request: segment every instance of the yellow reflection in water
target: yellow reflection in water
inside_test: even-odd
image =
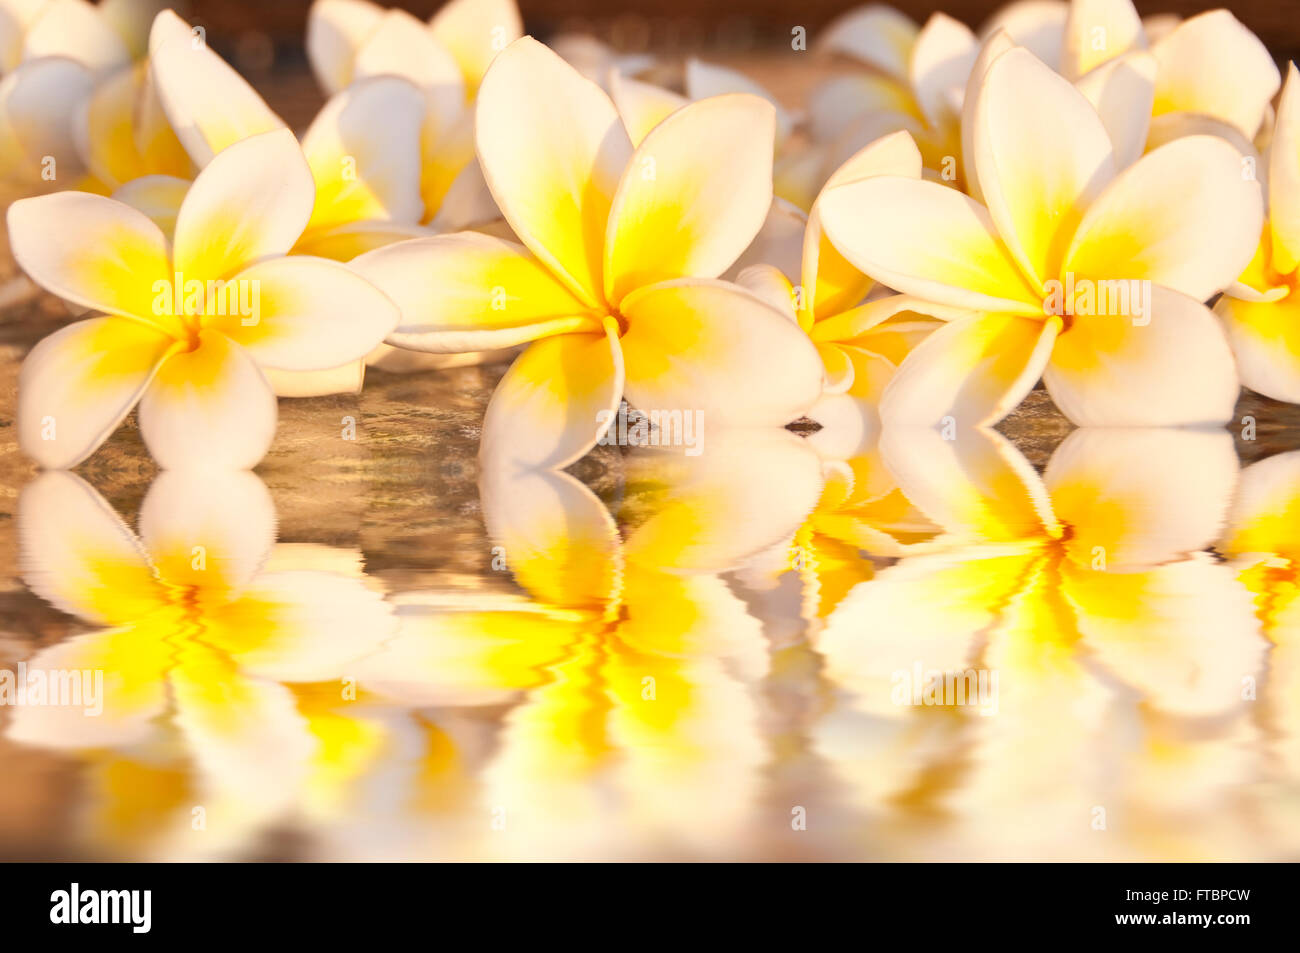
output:
[[[48,473],[25,488],[18,507],[23,579],[33,592],[91,629],[30,653],[27,669],[101,671],[102,713],[81,705],[23,704],[5,713],[7,740],[75,762],[76,823],[65,849],[98,856],[470,859],[702,857],[1205,859],[1294,857],[1300,781],[1297,561],[1300,557],[1300,452],[1239,468],[1229,435],[1213,431],[1075,431],[1040,473],[996,433],[876,432],[866,427],[848,442],[802,439],[784,431],[711,434],[708,455],[632,452],[609,504],[567,473],[484,472],[479,491],[493,576],[387,584],[364,571],[360,552],[277,541],[270,495],[255,475],[162,475],[149,490],[134,531],[81,479]]]

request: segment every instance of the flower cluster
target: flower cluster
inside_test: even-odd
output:
[[[624,401],[651,415],[689,414],[724,432],[782,427],[806,416],[837,435],[848,458],[891,428],[984,428],[1007,416],[1041,380],[1062,413],[1082,427],[1220,425],[1232,418],[1241,383],[1276,400],[1300,402],[1300,80],[1292,64],[1285,82],[1264,45],[1227,11],[1140,19],[1130,0],[1017,0],[977,32],[940,13],[923,25],[876,4],[842,15],[803,55],[853,64],[793,110],[745,75],[693,59],[679,72],[645,57],[620,57],[589,38],[558,36],[549,47],[526,35],[514,0],[453,0],[428,22],[360,0],[316,0],[307,23],[306,52],[328,100],[301,138],[207,45],[205,31],[150,0],[0,0],[0,168],[12,254],[30,279],[87,315],[37,344],[22,367],[17,433],[25,451],[46,468],[73,467],[95,451],[135,407],[148,450],[164,468],[252,468],[274,440],[277,398],[360,390],[367,363],[392,362],[395,348],[429,356],[415,368],[518,354],[490,400],[481,439],[484,458],[530,469],[566,467],[600,442]]]

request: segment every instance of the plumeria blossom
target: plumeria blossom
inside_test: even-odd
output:
[[[253,467],[267,451],[275,434],[276,399],[261,367],[308,371],[335,368],[367,354],[396,324],[399,316],[393,303],[366,281],[340,263],[308,256],[286,256],[310,218],[315,192],[310,169],[291,132],[281,129],[240,141],[217,154],[188,189],[170,242],[152,221],[129,205],[87,193],[67,192],[19,201],[9,208],[8,224],[16,260],[36,283],[69,302],[102,314],[67,326],[39,343],[25,359],[20,377],[18,427],[21,448],[46,468],[71,467],[92,454],[139,402],[140,429],[152,456],[164,467]]]
[[[872,5],[843,15],[818,42],[822,50],[848,55],[869,68],[865,75],[837,77],[816,90],[810,103],[811,129],[816,140],[827,144],[834,164],[868,140],[898,128],[910,131],[921,146],[927,167],[946,181],[972,189],[968,135],[962,131],[965,94],[999,50],[981,52],[981,45],[1021,44],[1077,86],[1097,109],[1113,139],[1121,167],[1135,160],[1142,152],[1189,134],[1213,134],[1227,139],[1245,153],[1253,153],[1252,141],[1262,128],[1281,79],[1264,45],[1226,10],[1217,10],[1183,21],[1155,20],[1148,31],[1129,0],[1074,0],[1069,4],[1040,0],[1009,4],[992,17],[977,36],[959,22],[937,13],[921,28],[891,7]]]
[[[360,684],[365,690],[423,706],[482,706],[514,703],[493,760],[483,770],[479,810],[504,809],[510,821],[509,857],[609,856],[610,851],[682,839],[705,850],[749,823],[765,752],[759,740],[754,686],[767,670],[767,652],[760,625],[719,575],[791,531],[807,513],[820,487],[820,462],[798,437],[776,430],[719,435],[719,446],[699,458],[641,449],[630,455],[629,495],[615,519],[591,491],[565,473],[538,471],[523,475],[487,469],[480,484],[487,529],[526,595],[413,591],[394,595],[401,633],[361,665]]]
[[[981,79],[972,106],[972,164],[985,204],[937,183],[893,176],[878,176],[829,190],[820,202],[823,226],[834,245],[856,268],[902,293],[980,313],[948,322],[907,355],[881,399],[885,421],[931,426],[950,416],[960,426],[978,426],[1000,420],[1042,377],[1057,406],[1077,425],[1163,425],[1229,420],[1240,388],[1223,331],[1203,302],[1231,283],[1250,259],[1263,223],[1259,182],[1243,174],[1241,155],[1223,139],[1207,136],[1184,137],[1159,148],[1117,173],[1114,150],[1101,119],[1082,93],[1026,50],[1017,48],[996,57]]]
[[[425,221],[442,230],[469,227],[499,218],[474,158],[473,99],[494,55],[522,35],[522,21],[514,0],[453,0],[440,8],[427,25],[402,10],[387,10],[364,0],[316,0],[309,14],[306,46],[311,65],[324,90],[335,95],[361,79],[381,75],[400,75],[415,84],[425,95],[425,109],[421,124],[421,193],[425,208]]]
[[[185,781],[191,796],[168,813],[164,800],[148,823],[163,854],[217,856],[249,847],[260,829],[302,808],[337,779],[329,763],[330,724],[296,694],[315,683],[328,683],[337,699],[341,679],[396,629],[393,613],[380,594],[354,574],[319,568],[275,546],[275,511],[265,485],[251,472],[163,473],[150,488],[141,509],[137,537],[102,498],[77,476],[46,472],[23,490],[17,508],[22,575],[34,593],[95,628],[40,650],[27,663],[29,669],[103,672],[100,712],[90,715],[80,706],[20,706],[6,728],[10,740],[49,749],[116,751],[115,776],[135,759],[156,757],[177,735],[190,762]],[[192,841],[190,807],[204,804],[207,824],[199,844]]]
[[[79,150],[79,119],[91,94],[131,73],[130,65],[143,57],[149,22],[163,4],[155,0],[107,0],[97,6],[83,0],[0,0],[0,188],[21,195],[68,187],[96,185],[86,178],[88,169]]]
[[[1300,402],[1300,201],[1300,72],[1290,63],[1268,155],[1268,224],[1262,231],[1256,254],[1238,280],[1228,288],[1214,308],[1225,324],[1244,385],[1264,395],[1293,403]]]
[[[426,207],[421,193],[423,128],[428,98],[410,81],[395,74],[362,78],[330,98],[301,139],[315,183],[316,197],[310,218],[292,252],[346,261],[377,246],[429,233],[421,224]],[[149,73],[169,128],[177,130],[195,168],[204,168],[218,152],[235,142],[285,125],[251,86],[175,14],[167,10],[156,18],[150,40],[152,49]],[[121,187],[113,196],[140,209],[169,234],[189,184],[183,178],[148,174]],[[268,377],[279,396],[309,396],[361,390],[366,361],[358,360],[341,367],[318,372],[269,371]],[[382,362],[383,352],[370,355],[375,362]]]
[[[737,285],[716,280],[758,233],[771,204],[773,108],[760,98],[742,95],[717,96],[682,108],[654,129],[635,150],[610,99],[543,45],[524,37],[499,54],[479,91],[476,128],[478,156],[493,196],[522,245],[472,232],[399,243],[367,254],[352,264],[397,302],[404,316],[389,344],[434,352],[455,352],[533,342],[503,377],[487,409],[481,452],[531,466],[562,467],[584,455],[597,441],[624,396],[639,409],[700,410],[711,426],[781,426],[799,417],[817,399],[821,365],[806,335],[776,308]]]

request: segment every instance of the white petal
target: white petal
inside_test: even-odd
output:
[[[1026,50],[1014,49],[997,58],[987,70],[975,107],[972,162],[981,192],[999,232],[1025,273],[1043,282],[1057,277],[1072,232],[1090,203],[1115,176],[1111,141],[1096,111],[1079,91]]]
[[[1061,67],[1062,74],[1072,80],[1077,79],[1103,63],[1136,49],[1144,48],[1146,42],[1140,19],[1130,0],[1072,0],[1066,25]]]
[[[885,425],[932,427],[946,421],[962,429],[994,424],[1016,407],[1038,380],[1048,360],[1060,325],[1060,321],[1001,314],[982,314],[947,322],[927,337],[903,361],[881,400],[881,416]]]
[[[769,103],[753,95],[727,94],[688,105],[667,118],[646,137],[630,160],[610,209],[604,259],[604,288],[606,300],[615,305],[636,288],[675,278],[715,278],[732,265],[760,231],[772,203],[772,141],[775,114]]]
[[[894,176],[879,176],[828,190],[818,203],[823,226],[838,251],[863,273],[896,290],[955,307],[1041,315],[1042,304],[999,237],[986,209],[952,188],[932,182]]]
[[[1081,429],[1070,434],[1053,455],[1044,476],[1058,519],[1073,528],[1066,551],[1080,566],[1093,566],[1099,546],[1106,570],[1123,570],[1171,561],[1205,548],[1221,534],[1236,485],[1238,466],[1231,435],[1221,430],[1117,429]]]
[[[520,245],[473,231],[391,244],[352,261],[351,267],[381,289],[401,309],[401,322],[388,342],[397,346],[439,353],[454,353],[515,345],[550,334],[599,329],[598,319]]]
[[[943,13],[934,13],[917,36],[909,63],[909,78],[916,98],[931,125],[938,126],[950,113],[949,105],[954,90],[964,90],[979,50],[975,36],[968,27]]]
[[[144,323],[124,318],[96,318],[68,325],[41,341],[24,360],[19,381],[18,435],[23,451],[47,468],[73,467],[94,452],[134,407],[174,343],[172,338]]]
[[[205,316],[205,325],[219,330],[238,343],[260,365],[293,371],[323,371],[361,360],[397,326],[400,314],[395,304],[365,278],[341,263],[305,255],[268,259],[241,271],[234,279],[235,284],[255,289],[252,314],[244,315],[230,308],[224,317]]]
[[[90,486],[74,474],[49,471],[25,486],[19,496],[16,513],[20,564],[26,586],[61,611],[95,624],[109,625],[132,621],[155,607],[162,594],[141,545],[109,504]]]
[[[123,40],[107,21],[100,17],[95,7],[83,0],[49,0],[29,26],[23,41],[23,58],[28,61],[50,56],[63,56],[80,63],[95,73],[102,75],[130,63],[131,56]]]
[[[250,264],[264,257],[287,254],[301,235],[311,215],[315,191],[310,169],[294,136],[289,130],[277,130],[237,142],[218,155],[197,177],[178,214],[173,255],[174,266],[185,281],[227,279]]]
[[[9,236],[15,260],[38,284],[64,299],[88,309],[126,315],[157,323],[161,329],[171,328],[170,309],[155,313],[156,282],[171,280],[166,241],[157,226],[136,209],[103,197],[79,192],[62,192],[12,203],[8,213]]]
[[[170,123],[187,152],[200,167],[207,165],[215,155],[232,144],[248,137],[284,127],[283,123],[244,79],[207,46],[205,40],[192,34],[184,22],[169,9],[158,16],[150,40],[150,62],[157,93]]]
[[[612,320],[603,334],[561,334],[534,342],[517,358],[498,384],[484,418],[480,457],[492,468],[563,468],[588,453],[608,426],[624,390],[624,359]]]
[[[1079,426],[1169,426],[1204,423],[1223,423],[1230,419],[1240,389],[1231,353],[1219,322],[1202,303],[1154,284],[1142,315],[1126,313],[1075,317],[1070,328],[1059,336],[1044,378],[1056,405]]]
[[[635,80],[616,72],[609,78],[609,94],[617,108],[633,145],[639,145],[652,129],[678,109],[687,104],[690,100],[677,93],[646,82]]]
[[[1271,55],[1262,42],[1227,10],[1219,9],[1197,15],[1183,22],[1151,49],[1159,63],[1154,114],[1181,111],[1206,114],[1230,123],[1248,138],[1253,138],[1262,123],[1271,100],[1281,85],[1281,77]]]
[[[353,66],[357,52],[383,16],[383,9],[365,0],[315,0],[309,10],[305,42],[307,55],[318,81],[328,94],[339,92],[353,81]]]
[[[849,55],[898,79],[906,79],[909,59],[919,30],[916,24],[903,14],[887,6],[871,4],[848,12],[836,18],[817,38],[817,45],[821,50]]]
[[[602,91],[541,44],[526,36],[513,43],[496,58],[480,89],[476,115],[476,141],[483,174],[500,209],[520,240],[582,300],[593,306],[603,297],[601,275],[610,205],[633,149],[614,105]]]
[[[250,469],[263,458],[274,437],[277,409],[272,390],[251,356],[219,332],[204,331],[195,350],[174,354],[164,363],[140,401],[139,423],[147,448],[162,468],[183,470],[205,468]]]
[[[703,413],[707,426],[783,426],[803,415],[819,396],[823,366],[809,338],[781,311],[737,286],[726,282],[687,279],[662,283],[638,290],[622,304],[629,328],[621,340],[627,376],[626,393],[629,401],[640,410],[697,410]]]
[[[24,63],[0,80],[0,140],[5,149],[0,155],[0,176],[48,189],[48,175],[53,173],[55,182],[74,183],[85,169],[76,145],[76,119],[79,106],[92,91],[92,75],[86,67],[72,60],[60,57],[48,57]]]
[[[1027,48],[1046,64],[1057,70],[1060,65],[1066,26],[1070,5],[1062,0],[1017,0],[1000,7],[981,27],[979,33],[982,41],[986,41],[1000,30],[1004,31],[1014,44]]]
[[[1263,205],[1258,182],[1243,175],[1242,157],[1228,142],[1209,136],[1193,136],[1176,140],[1148,154],[1120,174],[1086,212],[1072,240],[1064,270],[1092,280],[1147,279],[1202,301],[1234,282],[1254,256],[1263,224]]]
[[[685,89],[689,99],[696,100],[733,93],[744,93],[765,99],[773,106],[776,116],[775,142],[778,149],[784,144],[794,130],[794,119],[778,100],[768,90],[739,71],[691,58],[686,63]]]
[[[386,220],[411,224],[419,223],[424,211],[421,193],[421,133],[426,101],[418,89],[396,76],[362,79],[326,103],[302,139],[302,148],[311,169],[317,192],[310,228],[370,220]]]
[[[1157,65],[1153,55],[1136,51],[1111,60],[1082,77],[1076,85],[1098,112],[1114,146],[1116,166],[1121,169],[1135,162],[1142,154],[1147,144],[1151,107],[1153,103]]]

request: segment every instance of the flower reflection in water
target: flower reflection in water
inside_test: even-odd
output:
[[[271,499],[258,477],[163,474],[146,495],[135,534],[83,480],[49,473],[25,487],[18,507],[23,579],[33,592],[94,628],[30,653],[28,668],[103,670],[105,712],[28,705],[5,712],[7,738],[82,764],[74,854],[165,857],[300,856],[343,859],[728,857],[1149,859],[1274,858],[1295,852],[1300,668],[1296,652],[1300,451],[1239,468],[1230,436],[1218,430],[1076,430],[1040,472],[998,434],[863,429],[850,441],[767,430],[710,435],[710,452],[694,459],[661,449],[624,453],[618,480],[597,492],[568,474],[486,469],[479,477],[484,549],[502,570],[470,576],[363,573],[360,553],[276,541]],[[984,674],[966,699],[928,693],[942,673]]]
[[[341,705],[352,664],[391,634],[392,610],[356,573],[321,567],[339,558],[295,547],[275,548],[275,513],[265,485],[252,473],[164,473],[152,484],[141,510],[137,537],[92,488],[73,475],[51,471],[26,487],[19,504],[23,576],[30,588],[60,609],[98,628],[38,652],[28,663],[29,670],[103,672],[103,712],[88,715],[83,707],[25,705],[14,709],[7,736],[22,743],[86,752],[99,802],[92,806],[92,838],[103,835],[110,850],[122,835],[144,835],[133,847],[171,855],[211,855],[242,847],[262,828],[310,807],[337,768],[337,725],[310,688],[319,683]]]

